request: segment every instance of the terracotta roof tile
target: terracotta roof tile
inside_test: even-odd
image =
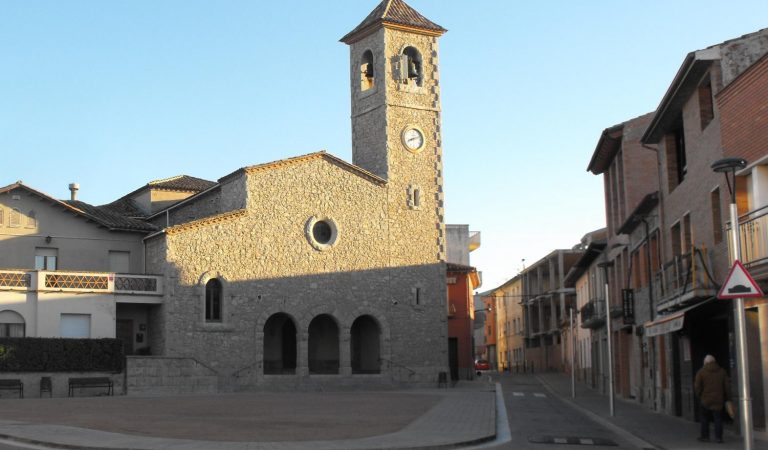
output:
[[[440,35],[447,31],[446,29],[428,19],[401,0],[384,0],[356,27],[350,32],[340,39],[344,43],[351,44],[384,24],[390,24],[406,26],[426,31],[431,34]]]
[[[183,190],[184,191],[204,191],[217,183],[210,181],[186,175],[180,175],[174,177],[152,181],[148,183],[147,187],[154,189]]]
[[[132,219],[103,207],[91,205],[82,201],[72,200],[66,200],[62,202],[82,212],[91,219],[100,224],[110,229],[117,230],[145,231],[147,232],[156,231],[157,227],[149,223],[140,220]]]

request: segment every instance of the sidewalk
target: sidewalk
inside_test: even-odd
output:
[[[616,397],[615,406],[615,417],[611,418],[609,414],[608,397],[578,382],[576,384],[576,399],[571,399],[571,379],[566,373],[543,373],[536,376],[551,392],[569,402],[602,424],[619,428],[637,438],[660,449],[671,450],[701,449],[737,450],[743,448],[742,437],[726,429],[723,444],[700,442],[696,441],[699,431],[699,424],[677,417],[655,412],[642,405]],[[768,450],[768,442],[755,439],[754,450]]]
[[[281,450],[338,449],[441,449],[473,444],[492,440],[496,434],[496,394],[493,386],[485,382],[460,383],[457,388],[383,392],[265,393],[226,394],[201,396],[137,398],[133,397],[107,397],[0,400],[0,438],[15,442],[71,449],[108,449],[165,450],[190,449],[252,450],[271,449]]]

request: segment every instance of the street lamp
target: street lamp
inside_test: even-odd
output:
[[[606,317],[607,349],[608,383],[609,405],[610,417],[615,416],[614,387],[613,376],[613,363],[611,319],[610,314],[609,284],[608,281],[608,268],[615,264],[611,261],[605,261],[597,264],[597,266],[603,269],[605,295]]]
[[[739,415],[741,419],[741,428],[745,450],[752,450],[753,446],[752,411],[748,374],[747,349],[744,304],[744,299],[740,297],[735,299],[734,310],[736,332],[738,381],[740,398],[739,405]],[[747,165],[747,161],[743,158],[731,157],[717,160],[711,165],[712,171],[724,174],[731,198],[730,207],[730,217],[732,233],[732,257],[734,261],[741,261],[741,247],[737,205],[736,200],[736,171],[744,169]]]

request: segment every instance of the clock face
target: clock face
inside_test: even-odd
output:
[[[409,150],[418,150],[423,146],[424,142],[424,137],[421,131],[415,128],[407,128],[403,133],[402,138],[405,145]]]

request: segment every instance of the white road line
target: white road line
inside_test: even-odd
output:
[[[554,438],[553,440],[555,444],[567,444],[568,442],[569,441],[565,438]]]
[[[580,444],[585,445],[594,445],[594,441],[591,439],[584,438],[580,438]]]
[[[517,397],[521,397],[525,395],[524,392],[513,392],[513,396]]]
[[[533,395],[536,397],[541,398],[545,398],[546,396],[546,394],[542,393],[534,393]]]

